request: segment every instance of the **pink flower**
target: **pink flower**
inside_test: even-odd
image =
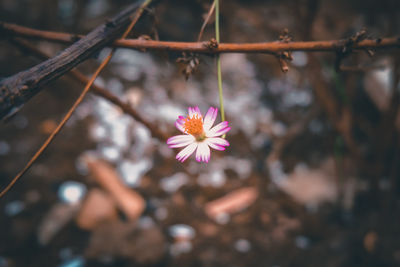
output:
[[[203,161],[208,162],[210,158],[210,147],[214,149],[222,151],[225,150],[225,146],[229,146],[229,141],[219,137],[225,134],[231,129],[228,125],[228,121],[224,121],[212,127],[216,119],[218,112],[217,108],[210,107],[203,120],[203,117],[198,107],[188,107],[188,117],[179,116],[175,124],[178,129],[185,134],[171,137],[166,141],[170,148],[186,147],[177,154],[176,159],[182,162],[184,161],[192,154],[196,151],[196,160],[199,162]]]

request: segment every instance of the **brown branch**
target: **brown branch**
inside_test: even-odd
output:
[[[138,9],[141,1],[131,5],[112,19],[95,29],[87,35],[79,40],[56,56],[29,69],[18,73],[1,81],[0,82],[0,119],[11,114],[37,93],[38,93],[45,84],[61,76],[72,68],[88,58],[101,49],[120,36],[121,31],[125,28],[132,19],[131,15]]]
[[[200,53],[212,54],[219,53],[263,53],[274,54],[285,51],[307,51],[311,52],[336,51],[342,49],[348,44],[348,39],[324,41],[293,42],[285,43],[276,41],[272,42],[254,43],[221,43],[216,47],[209,47],[206,42],[174,42],[136,39],[127,39],[125,40],[116,40],[112,46],[142,50],[146,49],[153,50],[157,50]],[[0,23],[0,32],[3,31],[2,35],[7,36],[22,37],[56,42],[60,43],[69,44],[82,37],[78,35],[57,32],[43,31],[12,24],[4,23]],[[400,38],[378,38],[376,39],[366,39],[353,44],[351,48],[355,50],[375,49],[379,48],[400,47]]]
[[[61,130],[67,122],[89,91],[91,87],[100,73],[106,66],[110,61],[115,51],[113,48],[102,62],[85,86],[78,98],[71,107],[56,128],[50,135],[25,166],[11,181],[0,193],[0,198],[2,198],[12,187],[30,168],[36,161],[39,157],[50,144]],[[152,0],[147,0],[139,5],[135,4],[135,8],[131,10],[132,16],[128,13],[128,21],[130,20],[129,25],[122,35],[122,39],[126,38],[126,37],[132,29],[142,14],[144,9],[148,4]]]
[[[120,108],[125,113],[131,116],[135,120],[141,123],[150,130],[153,137],[166,141],[168,136],[152,124],[144,119],[136,110],[132,108],[130,104],[122,101],[116,96],[107,90],[100,86],[93,84],[92,87],[92,92],[99,96],[103,97]],[[46,53],[38,49],[26,41],[17,39],[13,39],[10,41],[22,50],[33,54],[43,60],[50,58]],[[72,69],[68,74],[73,78],[79,82],[84,85],[88,83],[89,79],[82,73],[76,69]]]

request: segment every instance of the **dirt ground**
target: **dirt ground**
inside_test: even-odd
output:
[[[400,266],[400,169],[399,138],[400,120],[398,104],[399,49],[376,50],[373,57],[361,51],[343,57],[342,65],[361,67],[355,71],[335,71],[337,54],[294,52],[288,73],[282,73],[277,57],[263,54],[225,54],[221,55],[226,115],[232,129],[227,136],[230,146],[223,152],[212,151],[209,164],[195,162],[193,156],[183,163],[175,160],[178,150],[169,148],[164,141],[153,138],[147,128],[106,100],[92,94],[87,97],[55,140],[33,166],[0,201],[0,267],[29,266],[280,266]],[[232,43],[276,41],[286,27],[294,40],[331,40],[351,37],[366,26],[369,38],[398,37],[400,24],[399,3],[390,0],[376,1],[235,1],[221,2],[221,40]],[[127,102],[145,118],[170,136],[178,134],[173,124],[178,115],[185,115],[188,107],[199,106],[204,115],[209,106],[218,106],[218,92],[214,56],[185,55],[199,60],[199,66],[187,81],[182,73],[186,65],[176,62],[183,54],[119,49],[110,64],[99,77],[97,83]],[[13,117],[0,125],[0,188],[4,188],[15,174],[19,172],[55,127],[83,89],[81,85],[66,75],[48,85]],[[90,1],[60,0],[9,1],[0,0],[0,17],[2,21],[39,29],[85,34],[127,5],[130,1],[94,0]],[[203,0],[181,1],[161,1],[140,21],[131,37],[147,36],[172,41],[195,41],[211,3]],[[7,77],[41,62],[31,54],[20,50],[7,40],[0,40],[0,77]],[[327,105],[336,102],[337,115],[350,114],[352,119],[348,131],[331,117]],[[92,74],[104,55],[103,51],[77,68],[87,75]],[[32,39],[35,46],[54,55],[66,46]],[[215,36],[212,18],[201,39],[205,41]],[[325,103],[321,98],[322,88],[333,97]]]

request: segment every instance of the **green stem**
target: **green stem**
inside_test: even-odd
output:
[[[222,79],[221,65],[220,56],[219,54],[216,55],[217,63],[217,74],[218,80],[219,98],[220,106],[221,120],[225,122],[225,116],[223,100],[223,96]],[[216,39],[219,44],[220,42],[219,21],[219,0],[215,0],[215,27]]]

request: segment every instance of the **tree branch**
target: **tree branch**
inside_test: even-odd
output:
[[[275,41],[274,42],[252,43],[243,43],[239,44],[233,43],[220,43],[217,47],[209,45],[209,42],[174,42],[136,39],[126,39],[124,40],[117,40],[111,45],[114,47],[119,47],[143,50],[142,49],[200,53],[212,54],[219,53],[265,53],[274,54],[285,51],[307,51],[311,52],[326,51],[338,51],[349,45],[349,39],[322,41],[292,42],[287,43]],[[4,23],[0,23],[0,33],[4,32],[0,35],[7,36],[22,37],[49,41],[67,44],[71,43],[82,37],[81,35],[63,33],[57,32],[43,31],[12,24]],[[367,39],[351,44],[351,49],[358,50],[383,48],[394,47],[400,47],[400,37],[396,38],[387,38]]]
[[[15,111],[33,96],[40,91],[45,84],[61,76],[72,68],[88,58],[101,49],[120,36],[121,31],[127,26],[131,19],[132,14],[138,9],[142,1],[139,1],[126,8],[112,19],[95,29],[87,35],[79,40],[56,56],[37,65],[25,71],[20,72],[12,76],[0,81],[0,119],[12,114]],[[1,31],[8,31],[3,27]]]
[[[125,113],[131,116],[135,120],[141,123],[150,130],[152,136],[161,140],[166,141],[169,137],[157,127],[145,119],[129,104],[121,100],[116,96],[104,88],[93,83],[91,92],[97,95],[106,99],[112,103],[120,108]],[[50,56],[44,52],[38,49],[26,41],[17,39],[11,39],[11,42],[22,50],[32,54],[42,60],[47,60]],[[89,80],[83,73],[76,69],[71,69],[68,73],[70,76],[79,82],[84,85],[88,83]]]

